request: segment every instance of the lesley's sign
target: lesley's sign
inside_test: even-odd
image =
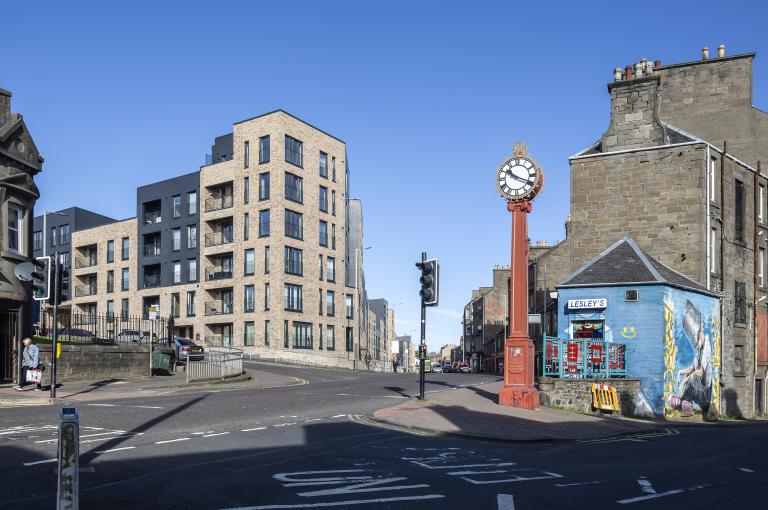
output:
[[[591,299],[576,299],[568,300],[568,308],[572,310],[587,309],[603,309],[607,308],[607,298],[593,298]]]

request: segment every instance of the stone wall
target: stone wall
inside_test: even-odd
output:
[[[636,403],[636,396],[640,389],[640,379],[630,378],[580,379],[539,378],[539,388],[541,392],[541,404],[546,407],[555,406],[584,413],[592,413],[592,398],[591,385],[594,383],[611,385],[616,388],[620,405],[620,415],[633,415]]]
[[[89,380],[134,378],[149,375],[149,345],[122,344],[114,345],[82,345],[62,344],[60,357],[57,361],[57,382],[65,382]],[[38,344],[41,359],[45,364],[47,369],[44,375],[46,382],[50,381],[51,345]]]

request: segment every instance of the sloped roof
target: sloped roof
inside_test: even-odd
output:
[[[557,288],[594,286],[631,285],[642,285],[661,284],[715,296],[719,296],[681,274],[655,260],[642,250],[631,237],[626,236],[620,239],[599,255],[587,263],[560,283]]]

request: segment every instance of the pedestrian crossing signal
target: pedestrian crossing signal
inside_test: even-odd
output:
[[[32,273],[32,287],[33,299],[41,301],[46,301],[50,298],[51,288],[51,258],[47,256],[43,257],[37,257],[35,263],[35,268]]]

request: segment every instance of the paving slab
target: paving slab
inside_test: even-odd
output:
[[[501,382],[478,386],[463,387],[453,390],[427,394],[425,401],[413,400],[377,411],[373,415],[374,420],[392,425],[450,435],[458,435],[489,439],[511,441],[546,441],[583,440],[657,431],[665,424],[639,420],[608,416],[594,416],[542,407],[534,411],[497,405],[498,391],[503,386]]]

